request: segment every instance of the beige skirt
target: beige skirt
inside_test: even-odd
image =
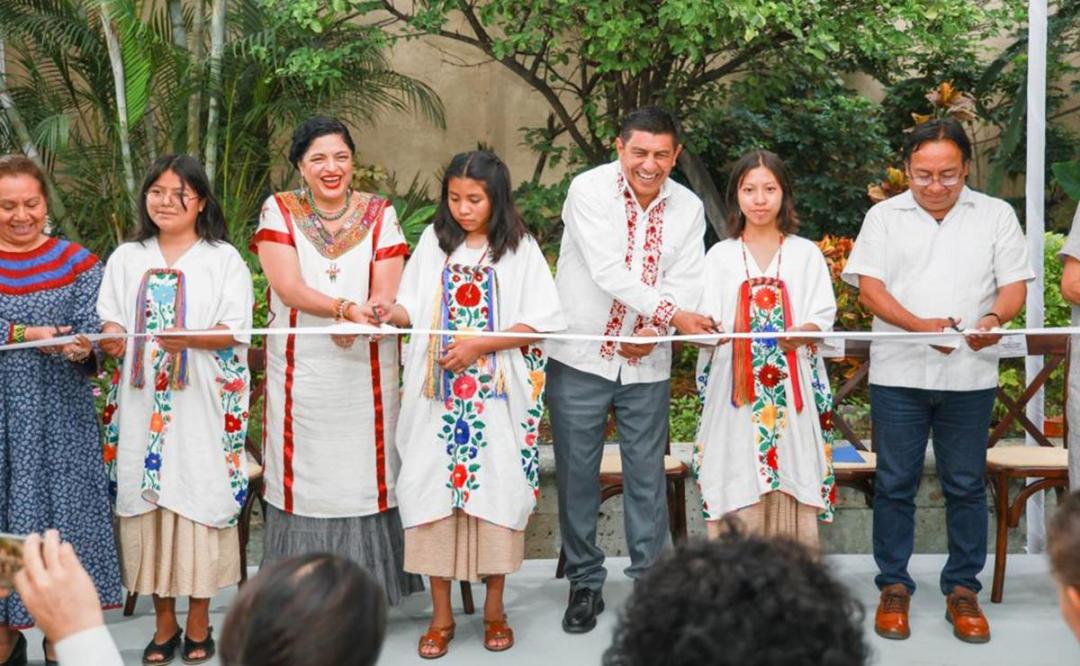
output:
[[[438,578],[477,581],[483,576],[508,574],[519,570],[524,558],[524,531],[517,531],[470,516],[456,509],[452,516],[405,530],[404,567],[406,571]]]
[[[820,549],[818,522],[819,508],[800,503],[793,497],[778,490],[764,494],[759,502],[727,514],[743,525],[745,533],[768,537],[779,536],[794,540],[815,551]],[[707,521],[706,525],[709,538],[716,539],[725,529],[723,521]]]
[[[144,595],[155,594],[162,597],[180,597],[211,598],[221,588],[236,584],[240,578],[240,557],[237,527],[218,529],[194,522],[165,509],[159,509],[134,517],[119,517],[119,524],[123,582],[128,591]]]

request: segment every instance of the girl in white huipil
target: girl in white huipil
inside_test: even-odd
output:
[[[738,340],[701,351],[697,372],[704,397],[703,415],[695,447],[693,465],[703,497],[703,507],[710,535],[718,535],[723,515],[736,514],[752,532],[789,536],[815,548],[818,544],[818,518],[831,521],[835,483],[831,467],[832,401],[824,363],[812,338]],[[813,242],[794,235],[798,225],[790,179],[781,159],[769,151],[757,151],[744,156],[734,165],[727,193],[730,238],[712,247],[706,257],[706,287],[699,312],[713,317],[726,331],[826,331],[832,328],[836,307],[826,260]]]
[[[248,335],[230,332],[250,328],[253,297],[251,274],[238,251],[226,241],[226,223],[202,167],[193,157],[165,155],[152,164],[140,197],[140,227],[136,241],[120,245],[108,259],[97,305],[104,332],[150,332],[220,329],[220,335],[105,339],[100,345],[106,353],[123,358],[122,368],[115,373],[105,409],[105,458],[115,485],[124,586],[130,591],[153,596],[157,622],[155,635],[143,653],[144,664],[172,660],[183,635],[174,612],[176,597],[191,597],[182,652],[185,663],[203,663],[215,653],[208,612],[210,600],[218,589],[236,584],[240,578],[240,554],[236,523],[248,491],[247,461],[244,449],[248,415],[249,377],[247,362]]]
[[[460,335],[451,337],[414,335],[406,348],[402,410],[397,432],[397,447],[403,461],[397,483],[405,540],[405,569],[430,576],[434,613],[429,631],[420,639],[419,654],[430,659],[444,654],[455,629],[450,603],[450,579],[474,581],[486,577],[485,647],[499,652],[514,644],[502,604],[505,575],[519,569],[524,553],[524,531],[538,494],[539,460],[537,432],[542,413],[545,355],[535,340]],[[529,235],[512,202],[509,171],[492,152],[478,151],[455,156],[443,179],[440,206],[432,225],[424,232],[408,264],[389,320],[395,325],[461,331],[510,331],[528,333],[556,331],[566,328],[550,269],[536,241]]]

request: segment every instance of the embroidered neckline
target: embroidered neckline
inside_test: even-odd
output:
[[[308,239],[321,255],[329,259],[336,259],[363,243],[388,204],[387,200],[377,195],[369,193],[355,193],[356,207],[339,230],[332,234],[324,227],[300,191],[296,190],[291,192],[280,193],[278,197],[291,216],[295,227]]]

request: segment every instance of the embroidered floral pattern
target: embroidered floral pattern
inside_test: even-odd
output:
[[[307,197],[298,190],[276,195],[281,203],[288,211],[295,225],[323,256],[330,259],[336,259],[363,242],[372,228],[381,217],[388,203],[386,199],[370,193],[354,193],[353,197],[359,200],[354,211],[348,216],[340,229],[332,235],[323,226],[309,205]],[[336,273],[330,279],[336,279]]]
[[[223,410],[222,445],[230,488],[237,506],[235,515],[229,521],[229,526],[235,525],[247,497],[248,489],[248,475],[244,450],[249,414],[247,410],[248,398],[249,373],[246,364],[233,347],[215,351],[214,357],[219,369],[219,373],[215,380],[218,386],[218,397]]]
[[[543,400],[546,377],[545,371],[546,358],[541,347],[533,345],[520,348],[529,373],[530,397],[531,404],[526,413],[526,418],[520,425],[522,429],[521,463],[527,480],[533,491],[534,498],[539,497],[539,461],[540,455],[537,443],[538,431],[543,412]]]
[[[119,387],[122,380],[122,371],[119,365],[113,371],[105,395],[105,404],[101,416],[103,444],[103,458],[105,465],[110,497],[115,501],[117,494],[117,458],[119,439],[119,417],[117,413],[119,404]]]
[[[477,459],[480,449],[487,446],[483,414],[485,400],[498,397],[494,353],[481,357],[462,373],[441,372],[442,380],[451,389],[444,403],[442,437],[446,446],[448,479],[446,486],[451,492],[451,508],[465,508],[473,492],[480,488],[481,466]],[[443,269],[443,301],[445,325],[449,330],[494,330],[494,312],[495,274],[492,268],[451,264]]]
[[[648,213],[646,222],[642,269],[642,282],[649,286],[655,286],[659,275],[660,257],[662,245],[663,217],[667,199],[658,201]],[[628,270],[632,265],[635,238],[638,219],[638,207],[631,189],[626,185],[624,177],[620,174],[616,185],[624,197],[628,233],[627,249],[623,259]],[[605,328],[605,335],[617,335],[621,332],[628,308],[620,301],[614,300],[611,307],[607,324]],[[674,313],[674,304],[669,301],[662,301],[650,321],[639,315],[634,326],[635,334],[651,324],[663,321],[664,326]],[[616,343],[607,341],[601,344],[600,353],[602,358],[609,360],[613,358],[616,350]],[[628,365],[638,365],[638,359],[628,359]]]
[[[755,427],[755,439],[759,475],[771,491],[780,488],[780,478],[777,442],[785,426],[788,403],[783,381],[787,376],[787,359],[775,341],[754,339],[751,345],[751,358],[755,385],[751,419]],[[751,331],[784,330],[784,315],[778,286],[771,283],[752,284],[750,323]],[[767,309],[760,306],[764,303],[771,304]]]
[[[143,498],[156,504],[161,492],[161,468],[168,427],[172,420],[172,390],[169,379],[171,355],[158,346],[153,338],[149,338],[146,345],[151,361],[149,365],[152,373],[154,389],[151,414],[148,426],[149,437],[146,449],[141,487]],[[146,278],[145,319],[147,333],[160,332],[175,325],[177,315],[175,305],[180,274],[175,271],[153,271]]]
[[[819,520],[830,523],[834,516],[837,490],[832,462],[832,449],[836,436],[836,432],[833,426],[833,400],[827,375],[822,372],[823,364],[820,360],[816,345],[807,345],[811,371],[811,384],[815,403],[818,413],[826,463],[826,475],[822,481],[821,494],[825,508],[819,515]]]

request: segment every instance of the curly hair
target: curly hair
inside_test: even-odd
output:
[[[1052,520],[1047,535],[1049,557],[1052,571],[1062,584],[1080,589],[1080,491],[1074,491],[1062,502]]]
[[[869,655],[862,631],[863,608],[808,550],[795,542],[744,536],[735,528],[714,541],[690,541],[659,561],[639,583],[622,614],[612,645],[604,655],[604,666],[775,666],[815,664],[829,666],[852,666],[866,664]]]

